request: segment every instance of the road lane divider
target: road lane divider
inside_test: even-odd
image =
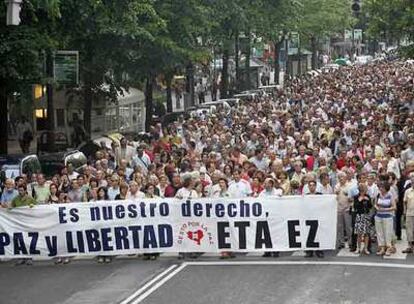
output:
[[[131,295],[120,303],[121,304],[129,304],[133,303],[133,301],[154,284],[156,283],[171,272],[172,271],[178,267],[178,265],[174,264],[156,276],[151,280],[145,284]]]

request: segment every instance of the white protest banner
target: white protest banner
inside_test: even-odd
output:
[[[336,240],[336,200],[334,195],[317,195],[313,196],[297,196],[277,198],[211,199],[195,199],[188,201],[173,199],[145,199],[141,201],[119,201],[46,205],[8,209],[0,209],[0,257],[43,257],[93,255],[116,255],[158,252],[214,252],[229,251],[238,252],[316,250],[334,249]]]

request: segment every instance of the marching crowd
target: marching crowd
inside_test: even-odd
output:
[[[155,124],[150,131],[148,139],[138,142],[124,138],[110,147],[103,145],[81,172],[76,172],[70,164],[48,180],[42,174],[24,175],[4,182],[1,198],[2,207],[7,208],[39,204],[57,204],[111,200],[138,200],[143,198],[172,197],[183,199],[205,197],[226,197],[230,198],[319,194],[335,194],[337,198],[338,248],[348,247],[356,253],[368,254],[377,247],[376,255],[392,255],[395,251],[395,242],[401,238],[402,227],[406,227],[408,246],[404,252],[412,254],[414,247],[414,66],[401,61],[375,63],[357,67],[342,67],[335,71],[314,76],[304,76],[288,82],[283,89],[249,100],[242,101],[231,109],[218,107],[210,112],[200,112],[187,119],[181,118],[167,126]],[[109,257],[99,257],[97,262],[111,262]],[[56,261],[66,263],[70,260],[64,258]],[[314,253],[323,258],[323,251]],[[307,252],[307,256],[312,256],[313,252]],[[223,257],[232,255],[224,252]],[[147,255],[148,259],[157,255]]]

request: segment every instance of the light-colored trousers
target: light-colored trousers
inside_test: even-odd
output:
[[[352,215],[347,211],[345,212],[338,212],[337,215],[337,246],[341,245],[341,244],[345,243],[345,235],[347,236],[348,242],[349,243],[351,243],[352,231]]]
[[[376,216],[375,219],[375,225],[377,236],[378,246],[387,246],[387,247],[391,246],[391,244],[394,232],[393,227],[393,219],[392,217],[386,218],[381,218]]]
[[[406,228],[407,240],[410,245],[412,245],[412,242],[414,242],[414,216],[406,216]]]

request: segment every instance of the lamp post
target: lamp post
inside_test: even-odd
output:
[[[22,0],[5,0],[5,2],[7,6],[7,17],[6,24],[9,25],[19,25],[20,23],[20,13]]]

